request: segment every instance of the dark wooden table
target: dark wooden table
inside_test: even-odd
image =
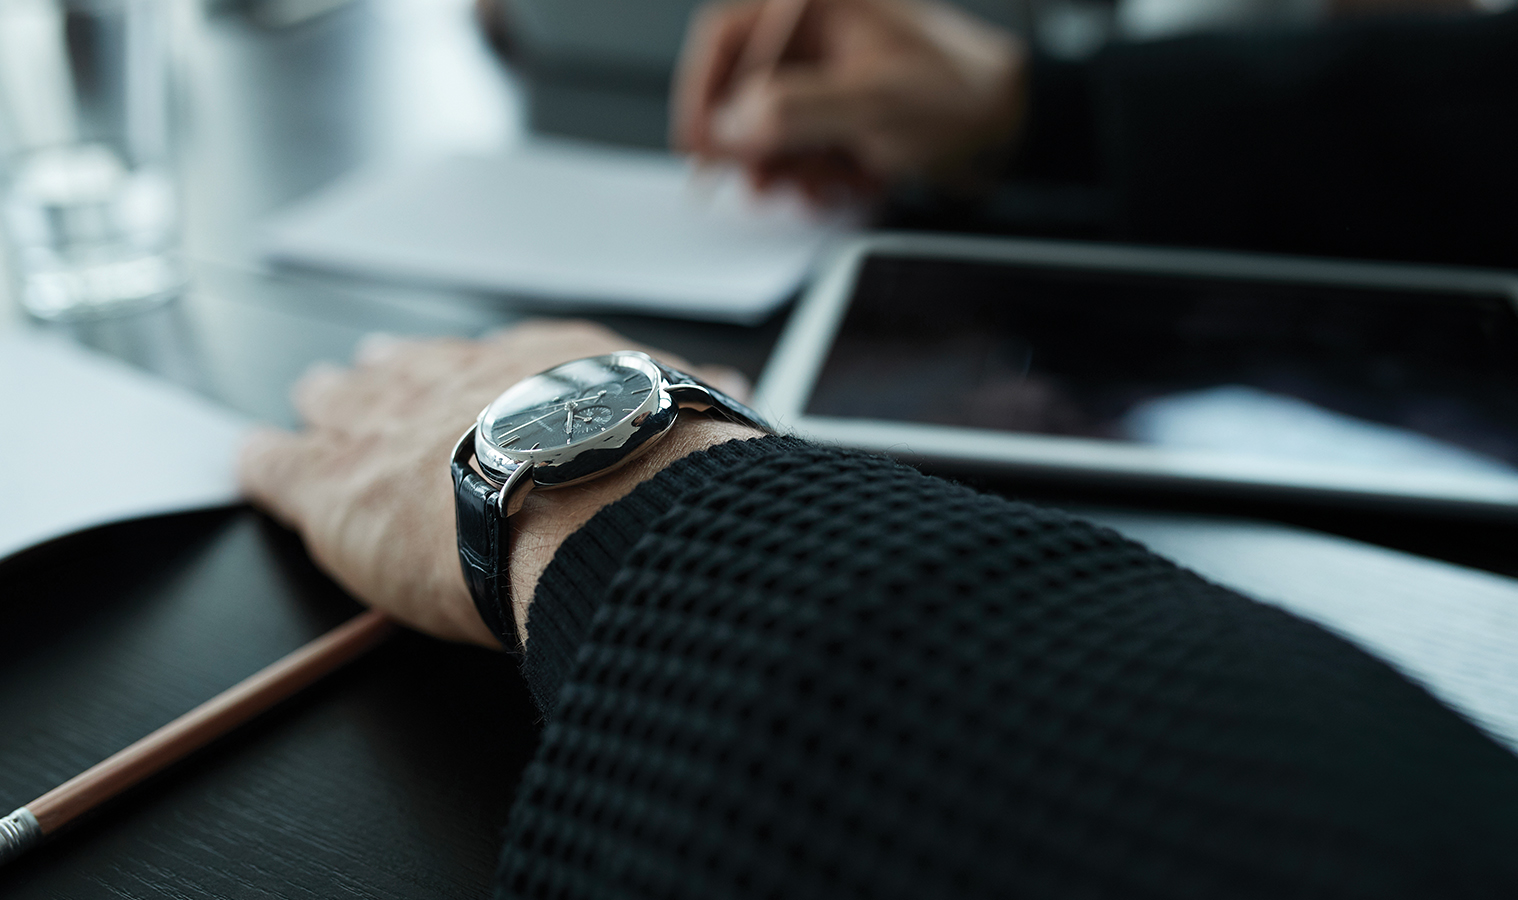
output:
[[[486,150],[518,139],[521,103],[511,82],[470,29],[468,0],[358,0],[295,27],[268,30],[236,14],[211,15],[190,0],[177,4],[185,90],[183,166],[194,289],[176,305],[134,318],[70,329],[74,337],[267,421],[291,423],[288,386],[311,362],[347,360],[357,339],[374,330],[410,335],[475,335],[534,312],[520,300],[366,284],[270,270],[256,259],[257,224],[265,214],[355,167],[389,163],[451,150]],[[0,873],[0,898],[415,898],[480,896],[486,892],[513,787],[536,742],[535,715],[505,657],[406,634],[347,670],[111,805]],[[0,564],[0,813],[25,802],[353,614],[357,605],[314,568],[295,539],[249,509],[232,509],[123,524],[63,539]],[[1166,551],[1226,580],[1257,534],[1273,536],[1276,556],[1255,560],[1260,570],[1280,571],[1307,547],[1314,550],[1313,588],[1363,589],[1367,557],[1332,539],[1240,521],[1240,514],[1291,522],[1500,571],[1513,567],[1513,525],[1167,495],[1120,495],[1102,490],[1024,483],[998,486],[1022,495],[1117,509],[1130,533],[1166,538]],[[758,375],[783,319],[752,329],[620,315],[601,319],[637,340]],[[1439,565],[1401,557],[1391,568],[1405,604],[1468,584]],[[1258,582],[1260,594],[1296,590],[1290,583]],[[1229,540],[1192,541],[1200,533]]]
[[[98,811],[0,872],[0,895],[7,898],[480,897],[493,869],[499,832],[517,777],[536,744],[535,712],[506,656],[403,633],[356,664]],[[54,542],[0,564],[0,796],[18,806],[354,614],[359,607],[311,564],[296,538],[245,508],[173,516],[107,527]]]

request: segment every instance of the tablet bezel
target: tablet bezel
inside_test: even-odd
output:
[[[812,440],[886,453],[908,461],[952,468],[1136,484],[1297,495],[1335,501],[1390,501],[1397,504],[1452,506],[1518,515],[1518,477],[1362,469],[1351,466],[1243,458],[1209,451],[1184,451],[1084,438],[1006,432],[905,422],[807,415],[804,410],[846,312],[862,263],[873,254],[1180,276],[1206,277],[1299,284],[1506,295],[1518,310],[1518,275],[1497,271],[1295,258],[1252,254],[1051,241],[894,233],[869,236],[842,246],[826,264],[793,313],[756,388],[755,406],[782,430]]]

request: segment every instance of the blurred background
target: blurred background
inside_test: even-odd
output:
[[[186,384],[255,416],[289,422],[284,392],[293,375],[317,358],[344,358],[358,334],[377,329],[430,333],[472,332],[505,319],[494,304],[471,302],[470,298],[365,287],[362,299],[345,285],[276,273],[260,261],[259,229],[267,215],[354,169],[459,152],[496,150],[518,142],[523,131],[522,92],[479,34],[470,3],[445,0],[231,4],[175,1],[148,4],[137,13],[161,14],[167,67],[168,167],[177,186],[186,287],[163,306],[54,326],[81,341]],[[7,243],[4,307],[13,328],[24,321],[15,237]],[[5,158],[13,170],[18,154]]]
[[[508,291],[401,287],[394,278],[342,278],[271,263],[267,230],[272,217],[355,172],[402,169],[431,160],[505,152],[535,135],[635,148],[664,148],[672,73],[694,0],[334,0],[0,0],[9,18],[66,15],[73,65],[93,67],[96,80],[131,69],[139,109],[157,89],[152,68],[163,63],[163,115],[137,112],[136,139],[161,128],[149,165],[175,210],[150,239],[165,248],[166,266],[133,276],[166,304],[52,326],[140,367],[159,372],[256,417],[290,421],[284,390],[296,373],[317,358],[344,359],[356,336],[375,329],[408,333],[474,333],[509,322],[521,309]],[[1018,32],[1055,58],[1082,58],[1112,40],[1135,41],[1195,32],[1301,26],[1355,15],[1465,3],[1458,0],[963,0],[969,11]],[[755,376],[776,327],[742,328],[634,316],[613,322],[638,337],[704,357],[717,355]],[[0,147],[0,174],[13,191],[23,182],[26,106],[47,102],[47,52],[18,53],[14,45],[0,66]],[[13,326],[24,320],[22,227],[9,228],[1,307]],[[139,17],[138,32],[161,29],[161,44],[89,21],[127,15]],[[78,178],[110,181],[113,163],[87,158],[70,161]]]
[[[901,190],[873,208],[823,212],[786,196],[758,202],[734,179],[712,181],[666,150],[671,83],[695,0],[0,0],[0,179],[6,197],[0,329],[59,337],[191,390],[249,419],[295,425],[287,391],[315,361],[345,362],[366,333],[473,336],[539,314],[588,314],[634,339],[758,378],[814,258],[834,239],[866,224],[1090,238],[1091,192],[1014,184],[987,204],[1012,212],[993,225],[958,201]],[[1203,34],[1259,34],[1407,14],[1453,19],[1497,12],[1512,0],[961,0],[966,11],[1025,37],[1043,60],[1089,60],[1104,47]]]

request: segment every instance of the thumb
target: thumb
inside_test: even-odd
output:
[[[827,147],[851,147],[860,137],[861,110],[857,91],[824,70],[807,68],[799,70],[785,70],[767,76],[751,78],[742,85],[730,101],[715,111],[712,124],[712,137],[721,153],[747,159],[761,159],[781,154]]]

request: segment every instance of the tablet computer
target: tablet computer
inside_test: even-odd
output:
[[[1256,492],[1469,507],[1518,514],[1518,278],[1509,273],[1052,242],[895,234],[864,238],[839,252],[803,297],[756,389],[756,404],[782,428],[815,439],[957,468]]]

